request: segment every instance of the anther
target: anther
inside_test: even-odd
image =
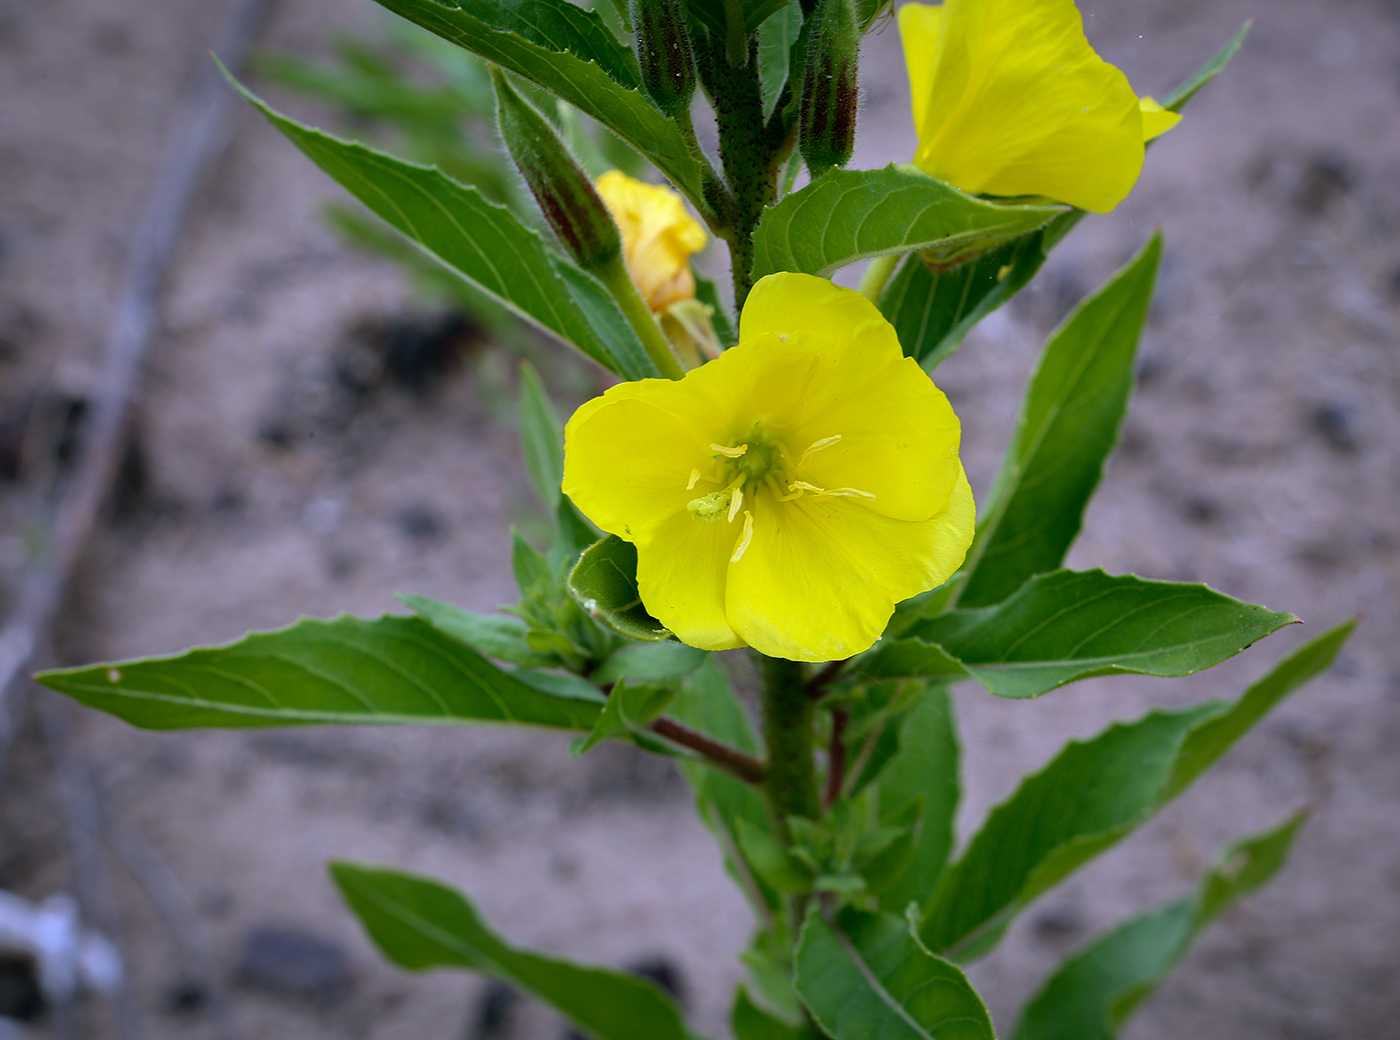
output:
[[[727,522],[732,522],[737,514],[742,505],[743,498],[742,487],[735,486],[732,492],[727,518]]]
[[[736,459],[741,457],[746,454],[748,447],[747,443],[736,448],[726,447],[716,444],[711,444],[709,448],[729,458]]]
[[[688,491],[694,489],[700,478],[700,470],[697,468],[693,468],[686,489]]]
[[[751,510],[744,510],[744,525],[740,540],[730,562],[735,563],[739,562],[749,546],[753,533],[753,518]]]

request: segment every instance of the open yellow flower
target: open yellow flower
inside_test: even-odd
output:
[[[695,297],[695,284],[688,258],[705,247],[708,237],[700,224],[688,213],[680,196],[666,187],[646,184],[613,169],[598,179],[596,188],[621,230],[626,267],[651,310],[659,314],[677,301]]]
[[[750,645],[770,656],[807,661],[837,660],[865,650],[881,635],[896,602],[942,584],[959,566],[974,533],[974,503],[959,457],[960,424],[945,397],[913,360],[903,357],[894,330],[864,296],[813,276],[785,273],[768,276],[755,285],[742,312],[739,344],[677,381],[651,379],[621,384],[580,407],[566,426],[563,490],[597,526],[637,545],[638,585],[646,608],[682,641],[708,650]]]
[[[1138,98],[1123,72],[1099,58],[1085,38],[1081,18],[1072,0],[944,0],[940,7],[908,3],[897,12],[910,80],[914,122],[920,143],[913,162],[923,170],[966,191],[1004,196],[1041,195],[1094,212],[1108,212],[1126,196],[1140,174],[1145,142],[1169,129],[1180,119],[1148,97]]]

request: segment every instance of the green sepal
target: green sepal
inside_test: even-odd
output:
[[[504,72],[492,66],[492,81],[496,92],[498,132],[548,225],[574,262],[587,271],[599,272],[618,260],[623,249],[618,226],[586,173],[556,132],[553,126],[511,86]]]
[[[657,641],[672,637],[670,631],[648,613],[642,602],[636,581],[636,546],[614,535],[608,535],[583,552],[568,577],[568,589],[587,614],[625,636],[638,640]]]

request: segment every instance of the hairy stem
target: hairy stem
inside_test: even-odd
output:
[[[872,302],[878,305],[880,296],[902,257],[898,254],[873,258],[864,274],[859,285],[859,292]]]
[[[762,691],[762,725],[768,760],[765,790],[780,839],[787,843],[790,839],[786,820],[792,816],[816,818],[819,812],[817,785],[813,756],[813,704],[807,693],[801,664],[777,658],[761,657]]]
[[[622,260],[618,258],[594,272],[609,290],[660,373],[669,379],[682,379],[684,371],[651,311],[637,289]]]

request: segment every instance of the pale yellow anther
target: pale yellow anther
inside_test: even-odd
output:
[[[732,492],[727,519],[728,522],[732,522],[740,509],[742,505],[743,498],[742,487],[735,486]]]
[[[727,457],[736,459],[741,457],[746,454],[748,448],[747,444],[741,445],[736,448],[722,446],[717,444],[711,444],[709,448]]]
[[[798,464],[798,468],[804,466],[812,454],[837,443],[842,439],[842,435],[837,434],[815,441],[807,448]]]
[[[686,489],[688,491],[694,489],[700,478],[701,474],[699,468],[693,468]]]
[[[744,510],[744,525],[740,540],[730,562],[735,563],[739,562],[748,548],[752,538],[754,525],[752,511]]]

